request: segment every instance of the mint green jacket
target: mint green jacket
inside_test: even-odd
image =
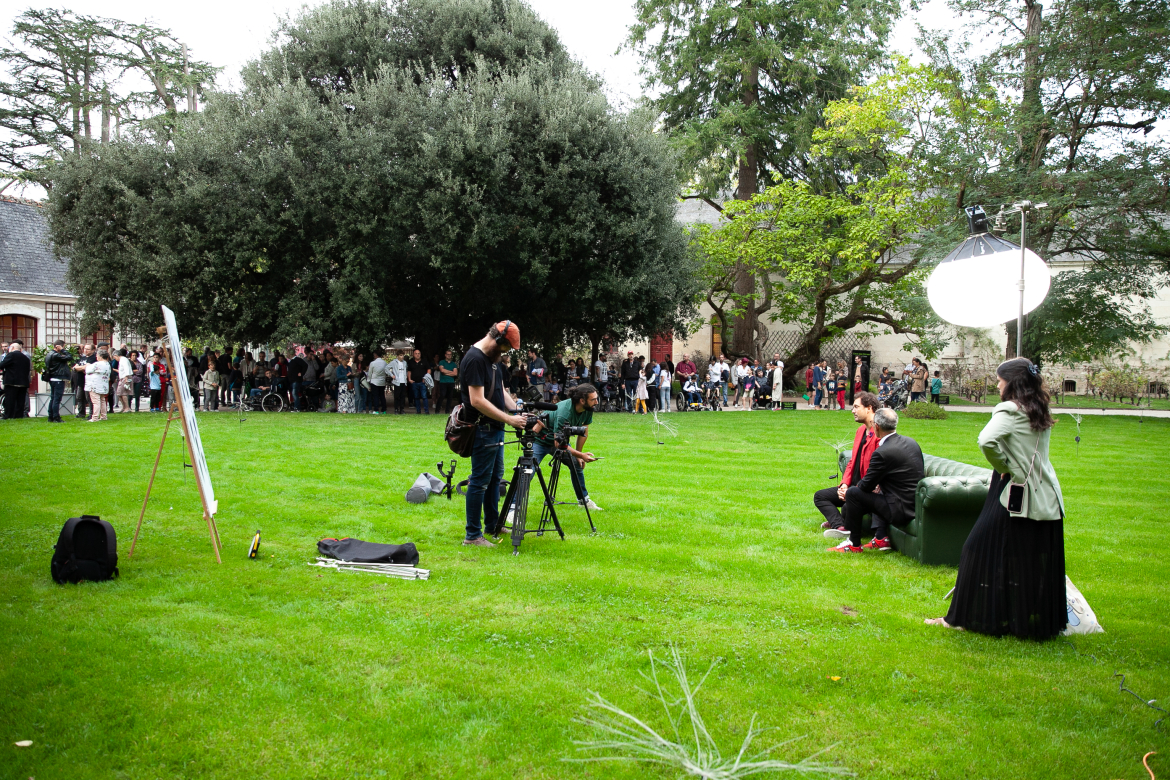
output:
[[[979,434],[978,443],[982,452],[995,471],[1002,474],[1011,473],[1011,482],[1022,483],[1027,479],[1021,513],[1010,513],[1014,517],[1024,517],[1034,520],[1061,520],[1064,515],[1064,504],[1060,485],[1049,458],[1050,428],[1038,433],[1031,428],[1027,417],[1011,400],[999,404],[994,408],[991,420]],[[1001,504],[1007,508],[1010,484],[1005,484],[1000,497]],[[1030,478],[1027,474],[1035,451],[1036,455]]]

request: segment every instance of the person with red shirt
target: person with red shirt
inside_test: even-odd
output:
[[[840,486],[822,489],[814,493],[813,503],[826,519],[822,524],[825,537],[838,539],[849,537],[840,509],[845,504],[845,494],[849,486],[858,484],[867,471],[870,460],[878,442],[873,427],[874,414],[881,405],[876,396],[868,392],[857,393],[852,410],[854,418],[860,425],[856,432],[850,461],[844,472]]]
[[[806,369],[805,373],[807,400],[810,408],[814,406],[815,385],[814,380],[814,368],[815,364],[810,363]]]

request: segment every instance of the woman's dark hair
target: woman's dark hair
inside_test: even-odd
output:
[[[997,376],[1005,381],[1006,385],[1001,396],[1001,401],[1013,401],[1028,418],[1032,429],[1036,431],[1042,431],[1055,425],[1057,421],[1051,416],[1049,408],[1049,394],[1044,388],[1039,368],[1026,358],[1016,358],[1001,363],[996,370]]]

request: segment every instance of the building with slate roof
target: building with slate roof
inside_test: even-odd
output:
[[[79,333],[76,309],[76,298],[66,286],[65,277],[68,264],[54,253],[49,237],[49,230],[43,204],[23,199],[0,197],[0,341],[7,342],[17,338],[24,342],[26,350],[61,339],[70,344],[111,342],[109,328],[82,338]]]

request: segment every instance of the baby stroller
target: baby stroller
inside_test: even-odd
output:
[[[772,387],[770,383],[766,382],[761,373],[757,375],[757,383],[753,400],[753,408],[762,409],[767,409],[771,407],[772,401]]]
[[[909,390],[905,381],[901,380],[897,380],[890,384],[890,391],[883,397],[879,397],[879,399],[885,407],[898,411],[906,407],[909,397]]]
[[[599,403],[599,411],[610,412],[620,411],[622,409],[621,400],[621,393],[624,392],[624,387],[620,390],[616,383],[610,379],[601,387]]]

